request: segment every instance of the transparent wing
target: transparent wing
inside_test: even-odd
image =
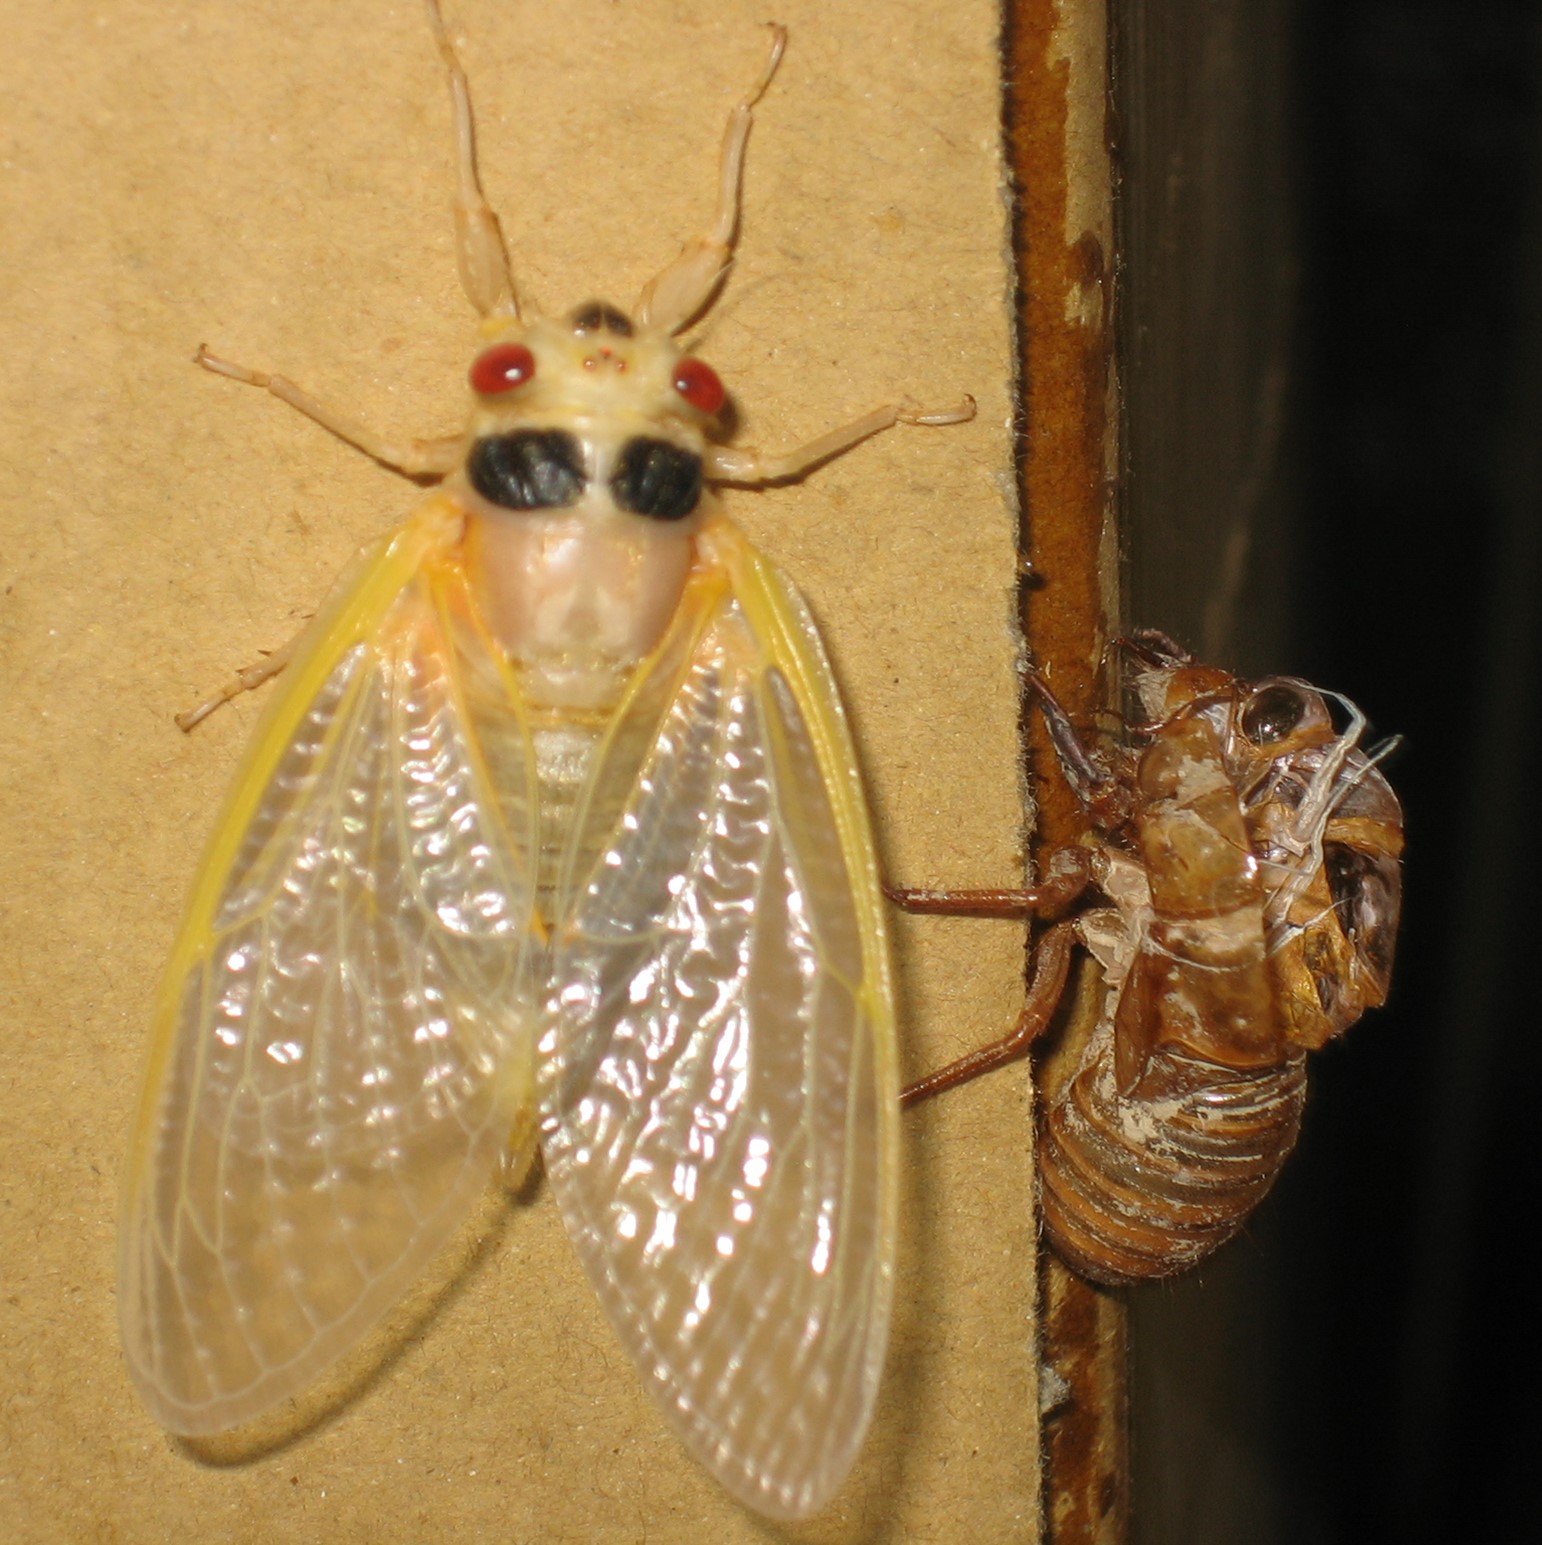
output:
[[[868,1425],[885,1351],[892,1279],[897,1085],[880,891],[853,754],[826,663],[803,603],[731,532],[714,533],[725,572],[639,774],[626,746],[601,749],[592,804],[612,807],[611,779],[627,780],[620,817],[556,940],[553,999],[541,1045],[542,1133],[547,1168],[573,1240],[624,1344],[690,1448],[731,1492],[762,1513],[795,1518],[819,1508],[845,1477]]]
[[[256,738],[208,854],[159,1001],[150,1072],[126,1178],[120,1289],[123,1340],[133,1377],[150,1410],[172,1431],[198,1435],[247,1421],[300,1388],[368,1332],[484,1191],[513,1128],[533,1121],[532,882],[513,855],[531,851],[529,759],[507,753],[495,770],[467,731],[466,691],[487,691],[498,667],[469,647],[463,582],[448,553],[446,507],[435,502],[374,553],[315,624]]]

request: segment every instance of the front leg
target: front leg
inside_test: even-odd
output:
[[[350,416],[319,401],[286,378],[251,369],[216,357],[201,344],[194,362],[211,372],[263,389],[387,467],[413,478],[444,477],[459,465],[464,453],[465,437],[460,435],[431,438],[395,439],[379,435]]]
[[[1087,849],[1073,846],[1054,851],[1045,866],[1045,878],[1036,887],[988,889],[910,888],[885,885],[885,893],[900,909],[914,914],[1026,920],[1035,916],[1059,911],[1077,901],[1092,881],[1091,856]]]
[[[753,486],[792,480],[866,439],[899,423],[928,426],[952,425],[969,421],[976,413],[975,399],[967,396],[955,408],[928,412],[907,401],[882,406],[854,421],[786,452],[767,454],[754,449],[723,446],[710,447],[704,458],[704,474],[709,481]]]

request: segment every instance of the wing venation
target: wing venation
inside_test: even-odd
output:
[[[569,1230],[628,1351],[695,1453],[741,1499],[772,1516],[802,1516],[821,1505],[845,1476],[868,1424],[886,1344],[893,1251],[893,1154],[897,1091],[876,874],[833,686],[802,604],[745,553],[697,645],[610,841],[561,932],[540,1065],[544,1154]]]
[[[130,1368],[151,1409],[173,1431],[196,1435],[243,1423],[299,1389],[358,1342],[459,1226],[492,1175],[507,1137],[533,1099],[532,1047],[538,1006],[532,959],[531,833],[509,831],[509,810],[535,810],[535,797],[495,798],[462,702],[465,642],[447,618],[462,601],[456,570],[425,557],[397,584],[389,546],[357,583],[357,596],[386,588],[372,608],[349,599],[321,623],[295,666],[289,698],[276,701],[231,804],[240,830],[216,837],[162,995],[156,1055],[127,1189],[121,1309]]]

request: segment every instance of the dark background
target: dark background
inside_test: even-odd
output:
[[[1302,390],[1296,411],[1310,572],[1298,576],[1297,638],[1305,672],[1362,692],[1381,724],[1409,737],[1395,775],[1409,811],[1408,891],[1396,997],[1374,1029],[1373,1055],[1323,1059],[1311,1143],[1283,1198],[1293,1367],[1312,1395],[1293,1404],[1288,1461],[1321,1477],[1329,1539],[1517,1541],[1542,1538],[1535,1479],[1542,1461],[1536,1225],[1542,1210],[1542,1014],[1538,1011],[1539,903],[1538,587],[1542,577],[1542,35],[1537,4],[1506,0],[1358,0],[1302,6],[1296,73],[1303,148]]]
[[[1542,15],[1520,0],[1187,0],[1153,10],[1121,0],[1114,43],[1116,132],[1121,170],[1121,348],[1128,408],[1129,621],[1160,625],[1240,668],[1290,671],[1355,698],[1380,732],[1406,737],[1389,773],[1407,808],[1405,917],[1392,1002],[1314,1059],[1313,1094],[1300,1147],[1255,1224],[1195,1277],[1134,1294],[1135,1538],[1143,1545],[1542,1540],[1539,1288],[1533,1244],[1542,1198],[1542,1046],[1537,687],[1542,508]],[[1189,529],[1219,531],[1240,509],[1255,528],[1232,626],[1208,626]]]

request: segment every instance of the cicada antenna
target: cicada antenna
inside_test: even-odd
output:
[[[645,286],[633,311],[638,321],[671,334],[678,332],[706,307],[729,266],[739,222],[743,162],[755,106],[771,82],[785,50],[788,30],[779,24],[770,23],[771,41],[766,59],[752,87],[728,115],[719,161],[718,200],[714,222],[708,230],[691,239],[672,262]]]
[[[506,248],[497,215],[487,201],[480,182],[477,164],[474,122],[467,79],[443,18],[438,0],[425,0],[430,29],[447,72],[453,112],[458,184],[454,206],[458,268],[466,297],[481,317],[502,316],[519,319],[520,310]]]

